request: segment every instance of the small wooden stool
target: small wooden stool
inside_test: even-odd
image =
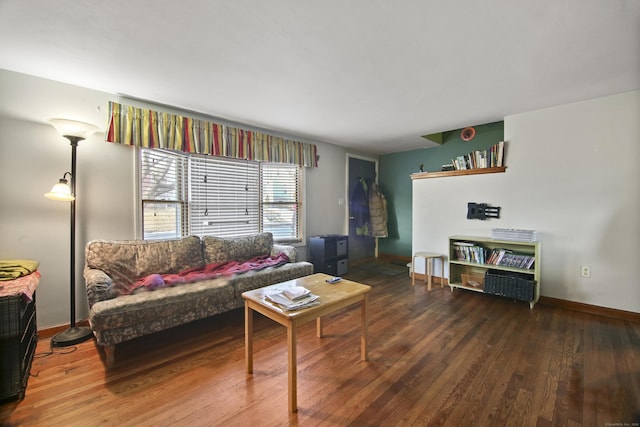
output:
[[[444,255],[438,253],[428,252],[416,252],[413,256],[411,265],[412,271],[412,286],[415,286],[415,259],[419,257],[425,259],[425,282],[430,292],[431,288],[433,270],[433,259],[440,259],[442,264],[441,265],[441,288],[444,284],[444,263],[445,259]]]

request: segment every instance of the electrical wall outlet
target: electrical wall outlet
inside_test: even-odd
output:
[[[581,266],[581,277],[586,278],[590,278],[591,276],[591,270],[590,266]]]

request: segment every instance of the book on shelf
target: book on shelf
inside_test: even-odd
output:
[[[456,170],[478,169],[504,166],[504,161],[505,141],[500,141],[486,150],[477,150],[464,155],[460,155],[452,159],[451,163]]]
[[[514,252],[512,249],[498,248],[488,249],[474,242],[462,241],[452,241],[453,249],[453,255],[458,261],[507,267],[530,270],[534,267],[535,258],[534,254]]]
[[[492,250],[486,263],[494,265],[526,269],[532,269],[535,260],[535,256],[530,254],[516,253],[511,250],[501,248],[497,248]]]
[[[498,144],[496,158],[496,166],[500,167],[503,166],[504,152],[505,141],[499,141]]]
[[[503,257],[507,250],[503,249],[495,249],[493,250],[492,250],[488,258],[487,263],[490,264],[497,265]]]
[[[454,249],[457,260],[483,264],[485,263],[486,253],[486,248],[483,247],[475,243],[469,242],[458,241],[453,243]]]

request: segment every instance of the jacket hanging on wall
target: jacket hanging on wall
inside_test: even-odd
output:
[[[369,187],[369,195],[368,199],[370,219],[371,226],[370,229],[370,235],[373,237],[388,237],[387,224],[387,204],[385,196],[379,189],[376,183],[373,181]]]

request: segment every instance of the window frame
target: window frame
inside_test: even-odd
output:
[[[208,155],[198,155],[167,150],[143,148],[141,147],[136,150],[135,168],[136,172],[136,183],[137,227],[139,238],[147,240],[155,240],[145,236],[145,225],[144,210],[145,204],[160,203],[170,203],[180,205],[179,211],[182,218],[176,234],[170,237],[177,238],[184,237],[188,235],[216,235],[209,232],[194,232],[193,221],[192,209],[194,202],[192,195],[193,163],[205,162],[209,160],[242,164],[249,162],[257,164],[258,172],[257,176],[258,196],[257,213],[258,223],[257,232],[265,232],[265,207],[270,204],[263,202],[264,188],[262,166],[271,167],[280,165],[289,170],[294,167],[297,173],[296,200],[290,203],[298,206],[295,210],[297,237],[278,237],[274,233],[274,242],[295,245],[303,245],[305,240],[306,205],[305,200],[305,186],[306,168],[296,165],[281,163],[258,162],[224,157],[216,157]],[[180,201],[173,201],[148,199],[143,199],[143,191],[142,187],[143,173],[144,150],[164,153],[168,156],[173,156],[185,160],[186,166],[181,178],[184,189],[184,199]],[[236,237],[226,233],[225,237]],[[247,236],[246,232],[236,236]]]
[[[303,224],[304,212],[302,196],[304,184],[304,168],[298,165],[291,164],[260,162],[260,205],[261,231],[268,231],[272,232],[275,241],[285,243],[299,243],[304,241]],[[277,230],[269,229],[265,225],[268,211],[275,213],[283,207],[285,215],[288,207],[293,207],[293,211],[295,236],[282,238],[278,236]],[[285,180],[279,180],[274,172],[275,170],[286,174],[295,171],[294,183],[292,184]],[[286,197],[287,191],[295,191],[294,198]],[[267,196],[273,196],[275,200],[266,201]],[[280,200],[276,200],[277,198],[276,193],[280,194]],[[276,221],[271,227],[278,226]],[[270,183],[272,188],[267,188]],[[277,187],[280,191],[276,191]]]

